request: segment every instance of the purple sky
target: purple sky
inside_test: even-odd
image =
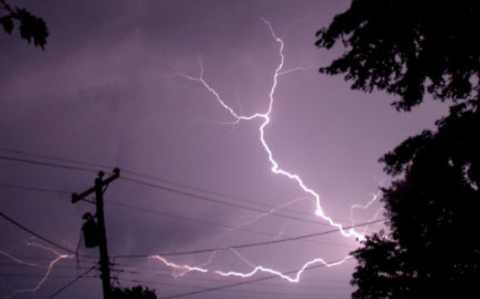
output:
[[[300,201],[277,213],[291,217],[274,216],[265,217],[238,230],[224,229],[239,226],[257,216],[259,212],[199,199],[204,197],[264,211],[307,195],[294,182],[271,172],[268,157],[259,140],[260,120],[229,124],[235,120],[200,83],[178,76],[177,71],[197,78],[200,73],[199,61],[203,63],[205,79],[236,112],[250,115],[267,110],[274,71],[280,62],[279,48],[262,18],[269,20],[276,34],[284,39],[285,68],[306,67],[306,70],[279,77],[270,123],[265,130],[266,139],[281,167],[301,176],[307,186],[319,193],[324,211],[336,221],[348,225],[351,205],[368,203],[385,177],[377,160],[407,137],[433,126],[434,121],[447,110],[445,106],[428,101],[410,113],[398,113],[391,107],[392,97],[380,92],[369,94],[351,91],[341,76],[331,77],[320,75],[316,69],[342,53],[340,47],[328,52],[315,49],[315,32],[348,7],[350,0],[334,1],[218,1],[11,1],[46,19],[50,33],[45,53],[20,39],[16,30],[13,35],[0,34],[0,157],[12,157],[68,165],[75,164],[14,153],[9,150],[118,167],[179,184],[174,185],[123,172],[121,176],[194,194],[197,198],[160,190],[121,179],[112,183],[105,195],[105,208],[110,256],[186,251],[265,241],[331,230],[327,223],[314,216],[315,207],[310,200]],[[0,159],[0,211],[45,237],[66,247],[75,249],[79,241],[82,214],[95,208],[86,202],[71,204],[69,192],[80,192],[92,186],[96,173],[54,168]],[[349,261],[339,266],[305,271],[300,283],[293,284],[278,278],[224,290],[189,296],[196,298],[301,298],[348,298],[353,289],[348,284],[356,262]],[[261,265],[283,272],[294,270],[317,256],[332,262],[343,258],[359,244],[353,239],[334,233],[304,241],[297,241],[240,249],[239,253],[253,265]],[[35,288],[46,268],[19,265],[1,252],[44,266],[58,256],[29,243],[45,244],[0,218],[0,296],[12,295],[12,290]],[[240,278],[222,278],[213,274],[190,273],[174,279],[174,272],[160,262],[145,258],[131,259],[113,259],[121,286],[132,286],[136,281],[156,290],[158,298],[244,281]],[[48,280],[35,293],[18,294],[11,298],[46,298],[90,267],[96,260],[81,258],[78,264],[74,259],[62,260],[55,265]],[[100,298],[102,288],[96,271],[59,294],[57,298]],[[205,268],[223,271],[251,271],[253,267],[230,250],[217,254]],[[209,258],[209,253],[172,257],[171,261],[179,264],[200,265]],[[355,221],[362,222],[371,219],[382,204],[375,203],[367,211],[355,210]],[[34,187],[67,192],[57,193],[13,189],[12,186]],[[95,256],[98,249],[86,249],[82,245],[79,252]],[[117,204],[132,206],[140,209],[125,208]],[[226,194],[221,196],[199,190]],[[266,276],[260,273],[252,279]],[[368,231],[379,230],[377,225]]]

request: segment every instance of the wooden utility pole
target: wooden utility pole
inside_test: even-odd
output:
[[[72,203],[75,203],[89,195],[95,193],[96,201],[95,199],[96,207],[96,215],[98,224],[100,261],[100,267],[103,289],[104,299],[111,299],[110,271],[109,262],[105,224],[103,205],[103,199],[104,187],[105,187],[120,176],[120,170],[116,167],[113,171],[113,175],[103,181],[104,173],[100,171],[97,178],[96,177],[94,186],[88,189],[79,195],[76,193],[72,194]]]

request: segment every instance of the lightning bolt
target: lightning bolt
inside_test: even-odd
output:
[[[248,121],[256,119],[260,119],[259,134],[260,141],[266,153],[271,167],[271,171],[275,174],[283,176],[295,182],[303,191],[314,199],[315,207],[315,215],[328,222],[331,226],[336,228],[345,237],[354,237],[360,240],[364,240],[365,236],[357,232],[353,228],[345,229],[341,224],[334,221],[333,218],[327,215],[322,207],[319,194],[305,184],[299,175],[288,171],[280,167],[279,163],[275,159],[272,150],[266,140],[265,135],[265,129],[271,121],[271,116],[275,100],[274,96],[277,88],[278,82],[280,76],[289,74],[294,72],[307,70],[312,67],[300,67],[284,70],[285,56],[283,52],[284,48],[284,42],[282,38],[276,35],[270,22],[266,20],[262,19],[268,27],[272,37],[278,45],[278,53],[280,60],[273,74],[273,81],[268,94],[269,103],[267,111],[263,113],[257,113],[250,115],[243,115],[236,112],[204,78],[204,67],[201,61],[199,61],[200,75],[196,77],[177,71],[178,75],[188,80],[200,83],[216,100],[220,106],[226,110],[234,119],[232,125],[238,124],[242,121]],[[273,274],[292,283],[299,282],[302,273],[311,265],[320,263],[328,267],[338,266],[353,258],[349,255],[338,261],[329,263],[322,258],[316,258],[307,262],[297,271],[291,276],[261,265],[255,266],[245,258],[235,251],[234,253],[241,259],[253,268],[250,272],[243,273],[233,271],[225,272],[218,270],[211,270],[203,266],[193,266],[182,264],[176,264],[159,255],[153,255],[148,258],[157,260],[161,262],[166,266],[178,271],[183,275],[188,272],[211,273],[225,277],[250,277],[258,273],[268,273]],[[274,212],[279,207],[275,207],[267,213],[259,215],[244,225],[248,224]],[[206,264],[210,263],[216,251],[209,258]]]
[[[159,255],[155,255],[149,256],[149,258],[155,260],[159,261],[168,267],[174,270],[173,274],[174,278],[182,277],[189,272],[194,272],[207,273],[211,271],[204,267],[206,267],[212,262],[216,254],[224,250],[219,249],[219,250],[212,252],[204,263],[196,266],[192,266],[185,264],[179,264],[168,261],[167,259]],[[250,266],[254,267],[253,264],[244,257],[236,250],[231,248],[229,250],[246,263]]]
[[[222,99],[220,95],[204,78],[204,69],[203,64],[199,61],[200,73],[199,77],[195,77],[179,72],[177,74],[189,80],[198,82],[204,86],[208,92],[212,94],[220,105],[236,119],[232,124],[237,124],[242,121],[248,121],[261,118],[262,122],[259,127],[260,141],[268,157],[271,167],[271,171],[276,174],[284,176],[291,180],[295,181],[300,188],[306,193],[310,195],[314,198],[316,204],[315,215],[321,218],[340,231],[343,236],[348,237],[354,237],[360,240],[364,240],[365,236],[357,232],[353,229],[344,229],[343,225],[334,221],[331,217],[326,214],[322,208],[319,194],[312,189],[307,187],[299,175],[288,171],[280,167],[278,162],[274,158],[273,153],[265,138],[265,129],[271,120],[271,114],[273,110],[273,106],[275,101],[274,96],[278,83],[278,78],[282,75],[301,70],[305,68],[300,67],[284,71],[283,69],[285,60],[285,56],[283,52],[284,48],[284,40],[276,35],[270,22],[264,19],[262,19],[268,27],[273,38],[279,44],[279,52],[280,60],[273,74],[273,83],[269,92],[269,103],[267,111],[263,113],[256,113],[252,115],[240,115]]]
[[[356,204],[352,205],[349,210],[349,216],[351,225],[354,225],[355,223],[353,215],[354,210],[358,209],[365,210],[369,209],[381,196],[382,194],[381,187],[383,186],[385,179],[381,179],[381,180],[377,182],[380,190],[373,194],[372,195],[372,199],[364,205]],[[367,222],[374,221],[375,221],[383,210],[383,207],[380,207],[374,214],[374,216]],[[365,234],[369,227],[369,225],[366,225],[363,229],[363,233]]]
[[[259,273],[267,273],[275,275],[292,283],[298,283],[304,271],[310,266],[320,263],[327,267],[332,267],[340,265],[353,258],[350,254],[338,261],[330,263],[326,262],[323,258],[316,258],[304,264],[301,269],[297,271],[294,275],[290,276],[278,271],[260,265],[256,266],[251,262],[249,261],[236,250],[234,249],[230,249],[233,253],[248,265],[254,268],[249,272],[244,273],[240,272],[230,271],[226,272],[218,270],[211,270],[204,267],[206,265],[210,263],[217,252],[212,253],[206,262],[198,266],[192,266],[184,264],[179,264],[168,261],[166,258],[158,255],[153,255],[148,258],[158,260],[166,266],[173,269],[175,278],[180,277],[189,272],[195,272],[215,274],[224,277],[236,277],[247,278]]]
[[[191,266],[184,264],[177,264],[169,261],[165,258],[160,256],[161,255],[153,255],[148,258],[152,259],[157,260],[161,262],[166,266],[173,269],[174,270],[173,274],[174,278],[183,277],[186,273],[191,272],[198,272],[205,273],[209,272],[209,270],[205,268],[207,265],[211,263],[214,257],[217,253],[219,251],[214,251],[209,257],[206,262],[203,263],[197,266]]]
[[[367,210],[373,203],[377,201],[381,194],[380,190],[378,193],[372,194],[372,198],[367,204],[363,205],[355,204],[350,207],[350,211],[349,213],[351,224],[353,225],[355,221],[353,219],[353,211],[356,209],[360,209]]]
[[[0,251],[0,255],[2,255],[15,262],[21,265],[33,267],[43,268],[45,266],[39,265],[41,264],[32,263],[25,261],[15,257],[8,253],[3,251]]]
[[[21,265],[46,269],[46,270],[41,279],[31,288],[16,290],[11,290],[12,294],[5,296],[1,296],[4,298],[10,298],[16,295],[24,293],[34,293],[43,286],[49,277],[55,265],[61,260],[74,258],[74,255],[61,254],[61,253],[52,248],[36,242],[27,240],[26,239],[25,244],[30,247],[35,247],[53,253],[56,257],[52,260],[45,266],[33,263],[28,262],[15,257],[5,252],[1,251],[0,250],[0,254],[5,256],[11,260]]]
[[[308,66],[306,67],[296,67],[291,69],[283,70],[282,70],[278,72],[278,76],[286,75],[292,73],[300,71],[306,71],[310,69],[316,69],[319,67],[313,66]]]
[[[153,255],[148,258],[161,261],[164,265],[182,273],[181,275],[174,275],[174,277],[182,276],[189,272],[212,273],[224,277],[236,277],[247,278],[259,273],[269,273],[277,276],[292,283],[298,283],[304,271],[310,266],[320,263],[328,267],[332,267],[340,265],[353,258],[350,254],[338,261],[330,263],[326,262],[323,258],[316,258],[304,264],[301,269],[291,276],[282,273],[282,272],[265,267],[261,265],[255,266],[237,251],[233,252],[242,260],[254,269],[246,273],[231,271],[226,272],[218,270],[211,270],[207,268],[203,268],[202,266],[191,266],[184,264],[177,264],[169,261],[165,258],[158,255]],[[214,254],[212,254],[207,262],[210,263]]]
[[[237,277],[246,278],[250,277],[260,272],[273,274],[292,283],[298,283],[303,273],[308,267],[318,263],[320,263],[328,267],[332,267],[340,265],[349,260],[353,258],[353,257],[349,255],[339,261],[330,263],[326,262],[323,258],[316,258],[304,264],[300,270],[296,272],[296,274],[292,276],[289,276],[279,271],[274,270],[270,268],[267,268],[263,266],[256,266],[251,272],[245,273],[236,272],[232,271],[230,272],[214,271],[214,273],[224,277],[228,277],[233,276]]]
[[[372,204],[376,202],[381,195],[381,191],[378,191],[378,192],[372,195],[372,199],[366,204],[364,206],[357,204],[355,204],[350,207],[349,214],[351,224],[354,225],[355,222],[353,216],[353,210],[358,209],[367,210],[370,206],[371,208]],[[368,221],[373,221],[377,219],[383,209],[383,207],[382,207],[377,210],[372,219]],[[369,225],[366,225],[363,230],[364,235],[365,233],[368,229]]]

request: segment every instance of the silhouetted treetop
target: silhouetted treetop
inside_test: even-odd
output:
[[[370,92],[375,88],[400,96],[401,99],[393,103],[397,110],[409,111],[413,107],[421,102],[426,91],[437,99],[457,101],[467,99],[478,98],[480,93],[478,79],[480,71],[480,1],[474,0],[440,1],[432,0],[353,0],[350,8],[335,17],[330,25],[318,31],[316,45],[320,48],[330,49],[340,40],[347,50],[342,56],[334,60],[329,66],[321,68],[320,72],[332,75],[345,73],[345,79],[353,81],[352,88]]]
[[[345,53],[319,71],[328,74],[344,74],[346,80],[352,81],[352,88],[370,92],[375,89],[383,90],[399,97],[393,104],[397,110],[408,111],[421,102],[427,93],[442,101],[451,100],[450,114],[437,122],[436,131],[426,131],[408,139],[381,159],[386,173],[396,178],[388,188],[381,188],[390,230],[388,235],[381,233],[368,237],[360,248],[352,253],[358,262],[351,283],[359,288],[351,295],[354,299],[439,298],[467,298],[478,292],[477,285],[480,280],[480,246],[478,212],[480,208],[480,145],[478,141],[480,122],[480,0],[441,1],[427,0],[353,0],[350,8],[335,17],[329,26],[318,31],[316,46],[330,50],[339,40],[345,48]]]
[[[6,0],[0,0],[0,12],[5,14],[0,15],[0,24],[3,28],[6,33],[11,34],[14,28],[14,21],[19,21],[19,30],[21,38],[27,40],[29,44],[33,40],[34,45],[41,47],[43,50],[48,36],[48,30],[44,20],[31,14],[30,12],[23,8],[14,7],[14,9],[10,7],[11,6],[4,1]]]
[[[363,299],[370,298],[468,298],[468,295],[477,291],[477,284],[480,279],[480,246],[478,214],[480,207],[480,144],[477,140],[480,126],[480,110],[477,102],[467,102],[452,106],[449,115],[437,122],[437,131],[428,131],[407,140],[382,158],[388,172],[392,174],[404,174],[387,188],[383,188],[383,198],[391,232],[388,238],[381,235],[375,235],[364,242],[363,247],[352,253],[359,263],[351,283],[359,287],[353,294],[353,298]]]
[[[143,289],[142,285],[138,285],[131,288],[127,288],[123,289],[119,288],[112,288],[111,293],[111,295],[112,299],[157,299],[157,297],[154,290],[150,290],[147,288]]]
[[[396,242],[388,239],[383,232],[371,236],[367,236],[365,241],[363,241],[363,247],[351,253],[356,258],[358,265],[352,279],[352,284],[359,287],[352,295],[353,298],[394,298],[394,296],[400,297],[412,294],[407,290],[414,280],[414,271],[408,268],[402,256],[402,252]]]
[[[474,101],[470,101],[450,107],[450,114],[436,122],[438,131],[434,133],[432,131],[426,130],[414,137],[409,138],[403,142],[392,151],[384,155],[379,161],[385,164],[384,171],[388,174],[395,176],[411,170],[411,167],[427,158],[419,156],[424,155],[431,157],[442,155],[444,159],[448,159],[449,163],[454,163],[458,165],[466,165],[473,161],[478,162],[478,143],[475,137],[480,126],[478,107],[480,103]],[[480,169],[474,169],[469,166],[470,175],[479,186],[480,184]],[[426,148],[431,149],[426,153]]]

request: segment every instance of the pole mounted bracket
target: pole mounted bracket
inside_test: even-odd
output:
[[[113,174],[108,178],[104,180],[102,180],[102,179],[105,174],[102,170],[98,174],[98,178],[97,178],[99,185],[97,186],[96,185],[88,189],[79,195],[80,194],[74,193],[72,195],[72,197],[71,202],[74,203],[78,202],[78,201],[83,199],[87,196],[95,192],[97,187],[101,187],[102,187],[107,185],[116,179],[120,177],[120,172],[119,168],[114,168],[113,170]]]

